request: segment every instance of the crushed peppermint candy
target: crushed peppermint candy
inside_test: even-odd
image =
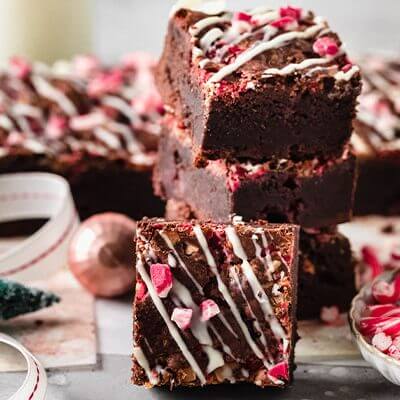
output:
[[[392,280],[388,282],[378,278],[373,284],[371,288],[371,298],[372,304],[367,304],[363,310],[360,320],[358,322],[358,329],[368,342],[378,350],[395,359],[400,361],[400,273],[397,273]]]

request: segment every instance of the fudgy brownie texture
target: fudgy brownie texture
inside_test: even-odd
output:
[[[43,171],[62,175],[69,180],[81,219],[102,211],[115,211],[127,214],[134,218],[162,215],[163,203],[152,194],[151,177],[160,129],[159,121],[163,111],[161,100],[155,88],[153,76],[154,61],[148,55],[135,53],[124,57],[120,64],[113,67],[102,66],[94,57],[80,56],[67,63],[57,63],[51,67],[18,58],[12,59],[8,68],[0,73],[0,173]]]
[[[313,319],[319,319],[322,307],[328,307],[335,306],[342,312],[348,311],[352,300],[356,293],[355,282],[355,274],[356,262],[353,256],[349,240],[343,235],[338,232],[336,228],[325,228],[320,230],[310,229],[304,229],[300,230],[298,276],[298,295],[297,316],[298,320]],[[170,220],[185,220],[196,219],[197,216],[186,203],[174,200],[167,200],[165,219]]]
[[[310,230],[302,230],[300,235],[299,258],[298,304],[298,319],[319,319],[322,307],[329,307],[336,306],[340,312],[345,312],[349,310],[352,300],[356,293],[355,282],[355,274],[356,262],[353,256],[349,240],[335,229],[325,229],[320,231]]]
[[[245,223],[237,221],[231,225],[196,221],[168,222],[158,219],[140,221],[136,241],[137,274],[134,315],[133,383],[150,387],[155,385],[180,386],[194,386],[223,383],[250,382],[263,387],[268,386],[285,387],[292,380],[294,347],[296,339],[296,302],[298,227],[291,225],[275,225],[260,221]]]
[[[317,159],[296,162],[284,159],[255,164],[247,163],[233,163],[223,160],[210,160],[204,168],[198,168],[193,165],[193,155],[190,138],[186,130],[180,128],[176,119],[168,116],[164,121],[159,148],[159,155],[154,172],[154,191],[163,198],[180,200],[188,203],[201,219],[211,219],[217,221],[228,221],[231,214],[241,215],[245,220],[261,218],[273,222],[291,222],[306,227],[322,227],[335,225],[350,220],[353,202],[355,174],[355,157],[346,149],[339,158],[321,162]]]
[[[276,10],[262,8],[244,13],[227,12],[212,16],[199,12],[183,9],[179,10],[170,19],[164,49],[156,75],[157,84],[164,101],[183,121],[192,137],[196,164],[208,159],[228,158],[262,160],[277,158],[307,159],[316,157],[329,159],[340,155],[351,134],[356,102],[361,87],[359,69],[348,60],[338,36],[331,31],[326,21],[310,12],[295,7],[286,7]]]
[[[359,161],[359,177],[355,199],[355,214],[360,215],[373,214],[396,215],[400,214],[400,60],[369,57],[361,61],[364,83],[359,106],[352,142]]]

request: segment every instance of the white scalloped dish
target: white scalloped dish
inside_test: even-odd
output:
[[[372,295],[373,282],[364,286],[359,293],[353,300],[349,314],[349,320],[350,326],[358,347],[364,359],[376,369],[388,380],[396,385],[400,385],[400,361],[382,352],[369,343],[366,339],[360,332],[358,328],[359,323],[366,306],[376,304]],[[395,271],[386,272],[378,276],[374,281],[379,280],[384,280],[390,283],[395,275]]]

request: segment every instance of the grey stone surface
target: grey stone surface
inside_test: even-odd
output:
[[[73,371],[52,371],[48,373],[49,385],[47,400],[124,400],[128,399],[153,400],[241,400],[245,399],[262,400],[327,400],[331,399],[352,400],[392,400],[400,398],[400,388],[393,385],[386,381],[374,370],[370,368],[350,367],[332,367],[312,365],[300,365],[295,374],[295,384],[287,390],[269,389],[263,390],[251,385],[225,385],[195,389],[182,389],[171,392],[166,389],[158,389],[148,390],[136,387],[130,384],[130,369],[131,365],[129,356],[120,356],[106,355],[99,360],[99,365],[96,369]],[[6,400],[17,388],[22,381],[24,375],[20,373],[5,373],[0,375],[0,400]]]

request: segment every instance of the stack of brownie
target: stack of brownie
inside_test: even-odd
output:
[[[360,104],[358,110],[352,142],[359,162],[359,177],[355,200],[355,215],[377,214],[386,215],[400,215],[400,58],[386,58],[371,56],[360,60],[364,83],[362,93],[359,99]]]
[[[181,8],[170,19],[164,50],[158,66],[156,81],[167,111],[163,121],[157,162],[154,175],[155,192],[167,201],[167,218],[227,221],[235,214],[246,220],[264,219],[271,222],[300,224],[301,228],[298,317],[302,319],[319,317],[322,306],[337,306],[341,312],[347,310],[354,293],[354,262],[348,239],[337,232],[336,225],[351,219],[355,184],[356,164],[349,143],[357,97],[361,88],[359,68],[349,61],[338,36],[331,31],[326,21],[310,12],[294,7],[285,7],[275,10],[261,7],[249,12],[225,12],[213,15]]]
[[[155,63],[153,58],[143,53],[133,53],[125,56],[120,63],[111,67],[102,65],[94,56],[77,56],[72,62],[57,62],[52,67],[37,63],[31,63],[21,58],[12,58],[8,67],[0,71],[0,173],[41,171],[63,175],[69,181],[80,216],[84,219],[93,214],[106,211],[117,211],[135,218],[160,215],[164,209],[162,201],[153,194],[151,178],[160,130],[159,121],[163,113],[162,103],[154,84],[153,71]]]

